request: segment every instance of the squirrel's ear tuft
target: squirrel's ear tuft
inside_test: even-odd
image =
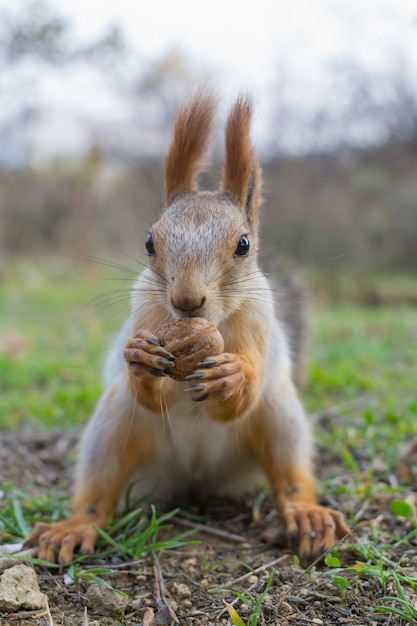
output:
[[[227,120],[225,135],[225,159],[223,171],[223,178],[222,191],[231,195],[236,203],[246,211],[246,215],[250,225],[255,226],[261,193],[261,169],[258,161],[254,155],[250,140],[250,132],[252,113],[252,106],[248,97],[240,97],[232,109]]]
[[[188,105],[181,108],[176,118],[170,147],[165,162],[165,200],[167,205],[171,203],[177,194],[197,190],[197,176],[204,166],[203,158],[208,148],[212,133],[215,102],[212,96],[199,91]]]

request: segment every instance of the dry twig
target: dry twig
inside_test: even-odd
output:
[[[202,532],[236,543],[242,543],[248,540],[243,537],[220,529],[195,522],[175,516],[173,516],[170,520],[180,525],[190,528],[193,528]]]
[[[280,562],[288,559],[288,555],[284,555],[277,558],[253,570],[251,570],[245,574],[221,586],[224,588],[229,588],[234,585],[241,582],[250,576],[255,575],[274,566],[275,565]]]
[[[169,605],[165,595],[164,583],[162,571],[158,558],[154,552],[153,555],[153,559],[154,563],[153,567],[155,582],[155,590],[156,602],[158,609],[158,611],[151,621],[149,622],[149,626],[168,626],[173,622],[179,625],[179,621],[175,613]]]

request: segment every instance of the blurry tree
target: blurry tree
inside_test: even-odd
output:
[[[64,18],[53,13],[49,7],[42,2],[25,3],[22,11],[19,13],[2,10],[0,25],[1,60],[3,64],[14,65],[25,60],[29,57],[36,57],[46,63],[61,65],[80,58],[88,60],[102,58],[103,54],[119,52],[123,49],[124,45],[119,29],[114,28],[94,42],[87,45],[78,45],[71,41],[70,25]]]
[[[5,163],[18,166],[0,173],[0,210],[2,225],[0,244],[7,252],[39,249],[45,241],[62,249],[70,249],[80,256],[86,256],[102,243],[120,241],[138,220],[138,213],[151,220],[160,204],[163,186],[162,159],[152,160],[157,152],[165,150],[178,104],[188,98],[196,84],[209,83],[208,77],[177,50],[169,50],[158,59],[145,60],[129,48],[118,28],[109,29],[93,41],[80,41],[70,23],[44,0],[9,3],[0,13],[0,146],[13,145],[14,137],[24,133],[38,113],[43,85],[55,71],[60,78],[65,76],[63,70],[89,67],[101,73],[112,89],[130,103],[132,114],[120,131],[116,125],[95,132],[90,149],[74,163],[61,158],[56,164],[57,168],[28,169],[20,152],[13,160],[7,150]]]
[[[271,123],[272,135],[268,162],[264,164],[267,191],[279,208],[279,213],[267,212],[265,217],[267,241],[270,233],[279,233],[280,243],[290,255],[314,261],[347,253],[349,262],[381,269],[398,268],[409,269],[417,267],[417,195],[416,191],[417,169],[417,85],[415,79],[417,69],[406,55],[388,51],[384,68],[368,67],[351,59],[336,59],[328,69],[325,97],[315,101],[309,94],[308,84],[296,85],[296,77],[286,74],[283,89],[278,82],[272,99]],[[305,98],[297,99],[304,88]],[[279,79],[282,73],[277,67]]]
[[[0,142],[8,146],[7,137],[30,121],[37,113],[38,90],[46,68],[48,72],[78,65],[89,66],[108,79],[120,58],[128,50],[118,27],[113,27],[93,41],[81,42],[76,39],[70,23],[42,0],[14,3],[0,12],[0,97],[2,105],[0,112]],[[5,235],[4,249],[22,248],[28,251],[31,231],[37,230],[43,239],[50,242],[59,240],[64,224],[73,223],[73,241],[79,252],[84,254],[90,251],[95,241],[96,217],[93,187],[97,171],[91,167],[93,147],[81,163],[81,167],[70,178],[68,173],[60,178],[55,176],[35,174],[24,170],[8,174],[4,172],[1,183],[2,197],[0,208]],[[26,190],[32,188],[32,198],[29,202]]]
[[[277,66],[272,98],[271,125],[275,130],[270,142],[270,154],[275,155],[288,153],[308,154],[336,152],[342,148],[363,148],[380,145],[389,141],[404,146],[417,145],[417,85],[415,79],[417,68],[406,54],[393,50],[385,52],[386,62],[382,67],[370,67],[352,58],[340,58],[332,60],[322,78],[322,94],[312,93],[311,85],[317,83],[317,77],[310,85],[308,77],[303,76],[302,83],[293,75]]]
[[[143,108],[150,123],[164,126],[170,131],[174,119],[179,106],[186,101],[195,90],[197,85],[204,85],[209,89],[211,81],[209,74],[202,66],[196,67],[189,58],[184,55],[180,49],[172,48],[167,51],[160,57],[151,60],[146,66],[142,63],[140,71],[134,77],[130,91],[130,95],[137,106]]]
[[[126,50],[126,45],[120,30],[115,26],[92,42],[82,43],[76,41],[69,22],[50,8],[44,1],[40,0],[36,2],[13,3],[9,8],[0,10],[0,95],[2,102],[2,115],[3,121],[11,116],[18,116],[23,108],[28,107],[28,94],[33,107],[38,81],[44,66],[57,69],[76,63],[88,63],[99,69],[105,69],[107,76],[113,64]]]

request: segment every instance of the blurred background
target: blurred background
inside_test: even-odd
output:
[[[238,92],[249,91],[257,107],[252,139],[263,164],[265,183],[265,205],[263,215],[263,244],[272,256],[279,254],[293,261],[294,266],[323,269],[340,283],[347,270],[355,285],[366,276],[391,273],[410,274],[417,269],[417,7],[415,0],[294,0],[290,3],[273,0],[258,0],[256,5],[234,1],[154,0],[148,3],[125,0],[80,1],[51,0],[0,2],[0,268],[19,258],[64,257],[84,258],[98,256],[111,259],[117,250],[137,256],[142,253],[143,234],[160,209],[163,190],[163,161],[177,107],[202,84],[219,95],[218,131],[212,153],[213,167],[203,182],[215,189],[221,165],[222,140],[221,129],[229,106]],[[376,304],[384,295],[384,288],[368,284],[357,296]],[[417,300],[412,292],[401,297]]]

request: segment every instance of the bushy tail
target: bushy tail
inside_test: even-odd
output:
[[[270,254],[262,253],[260,261],[262,268],[268,276],[275,298],[276,314],[285,330],[291,353],[293,368],[293,380],[299,389],[305,384],[307,375],[308,353],[311,327],[306,304],[309,292],[306,284],[301,279],[288,274],[288,268],[283,260],[278,260]]]
[[[310,326],[305,303],[307,292],[307,287],[302,283],[293,279],[286,278],[279,282],[278,288],[277,305],[277,313],[280,320],[283,324],[285,328],[291,352],[293,367],[293,379],[296,385],[300,388],[305,384],[307,375],[308,352],[310,333]]]

